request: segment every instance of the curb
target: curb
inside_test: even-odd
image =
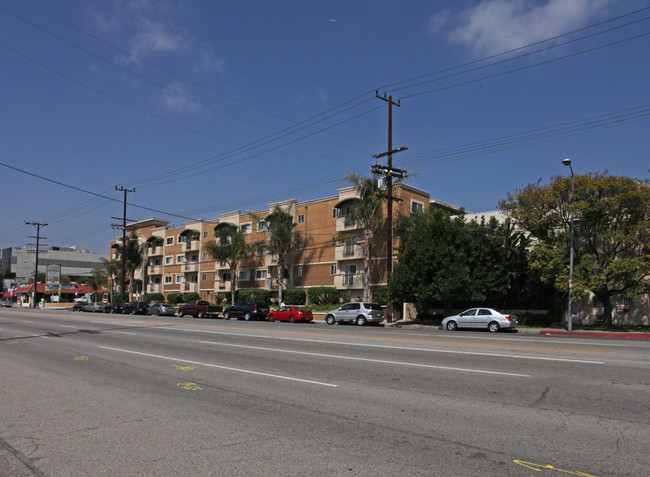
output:
[[[634,338],[641,339],[650,339],[650,333],[638,332],[599,332],[577,331],[571,331],[541,330],[539,334],[546,335],[570,335],[577,336],[600,337]]]

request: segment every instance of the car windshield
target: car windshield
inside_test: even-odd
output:
[[[378,310],[382,310],[382,306],[380,304],[374,303],[364,303],[364,305],[367,309]]]

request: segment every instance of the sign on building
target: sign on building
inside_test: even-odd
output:
[[[61,267],[60,265],[47,265],[47,274],[46,283],[48,287],[57,287],[60,285]]]

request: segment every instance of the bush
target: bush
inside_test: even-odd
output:
[[[379,285],[373,288],[372,297],[372,302],[378,303],[382,305],[386,305],[388,301],[388,285]]]
[[[195,292],[189,292],[183,294],[183,301],[186,303],[193,300],[198,300],[201,298],[200,297],[199,293]]]
[[[124,299],[128,298],[128,293],[116,292],[113,295],[113,303],[119,304],[123,304],[126,300]]]
[[[148,303],[159,302],[163,302],[164,300],[164,295],[161,293],[150,293],[145,295],[145,301]]]
[[[173,292],[175,293],[171,293],[167,296],[167,300],[170,304],[175,305],[179,303],[182,303],[184,299],[182,293],[178,292]]]
[[[556,317],[552,314],[540,314],[524,313],[518,316],[518,324],[522,326],[541,327],[549,327],[555,320],[556,322]]]
[[[250,300],[252,294],[255,294],[255,300],[259,301],[263,301],[269,303],[271,296],[271,291],[263,289],[248,289],[244,290],[238,290],[236,296],[238,301]]]
[[[283,298],[284,302],[288,305],[304,305],[306,298],[306,292],[301,289],[289,289],[284,292]]]
[[[339,297],[339,290],[335,287],[314,287],[308,289],[308,295],[310,304],[319,305],[333,304],[338,303]]]

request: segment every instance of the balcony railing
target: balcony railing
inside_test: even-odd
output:
[[[334,277],[334,284],[337,288],[342,289],[358,289],[363,288],[363,277],[362,273],[358,273],[354,274],[350,273],[338,275]]]
[[[193,262],[185,262],[182,267],[183,272],[187,273],[188,272],[197,272],[199,269],[199,263]]]
[[[200,242],[197,240],[192,240],[185,243],[185,251],[198,251],[200,248]]]

